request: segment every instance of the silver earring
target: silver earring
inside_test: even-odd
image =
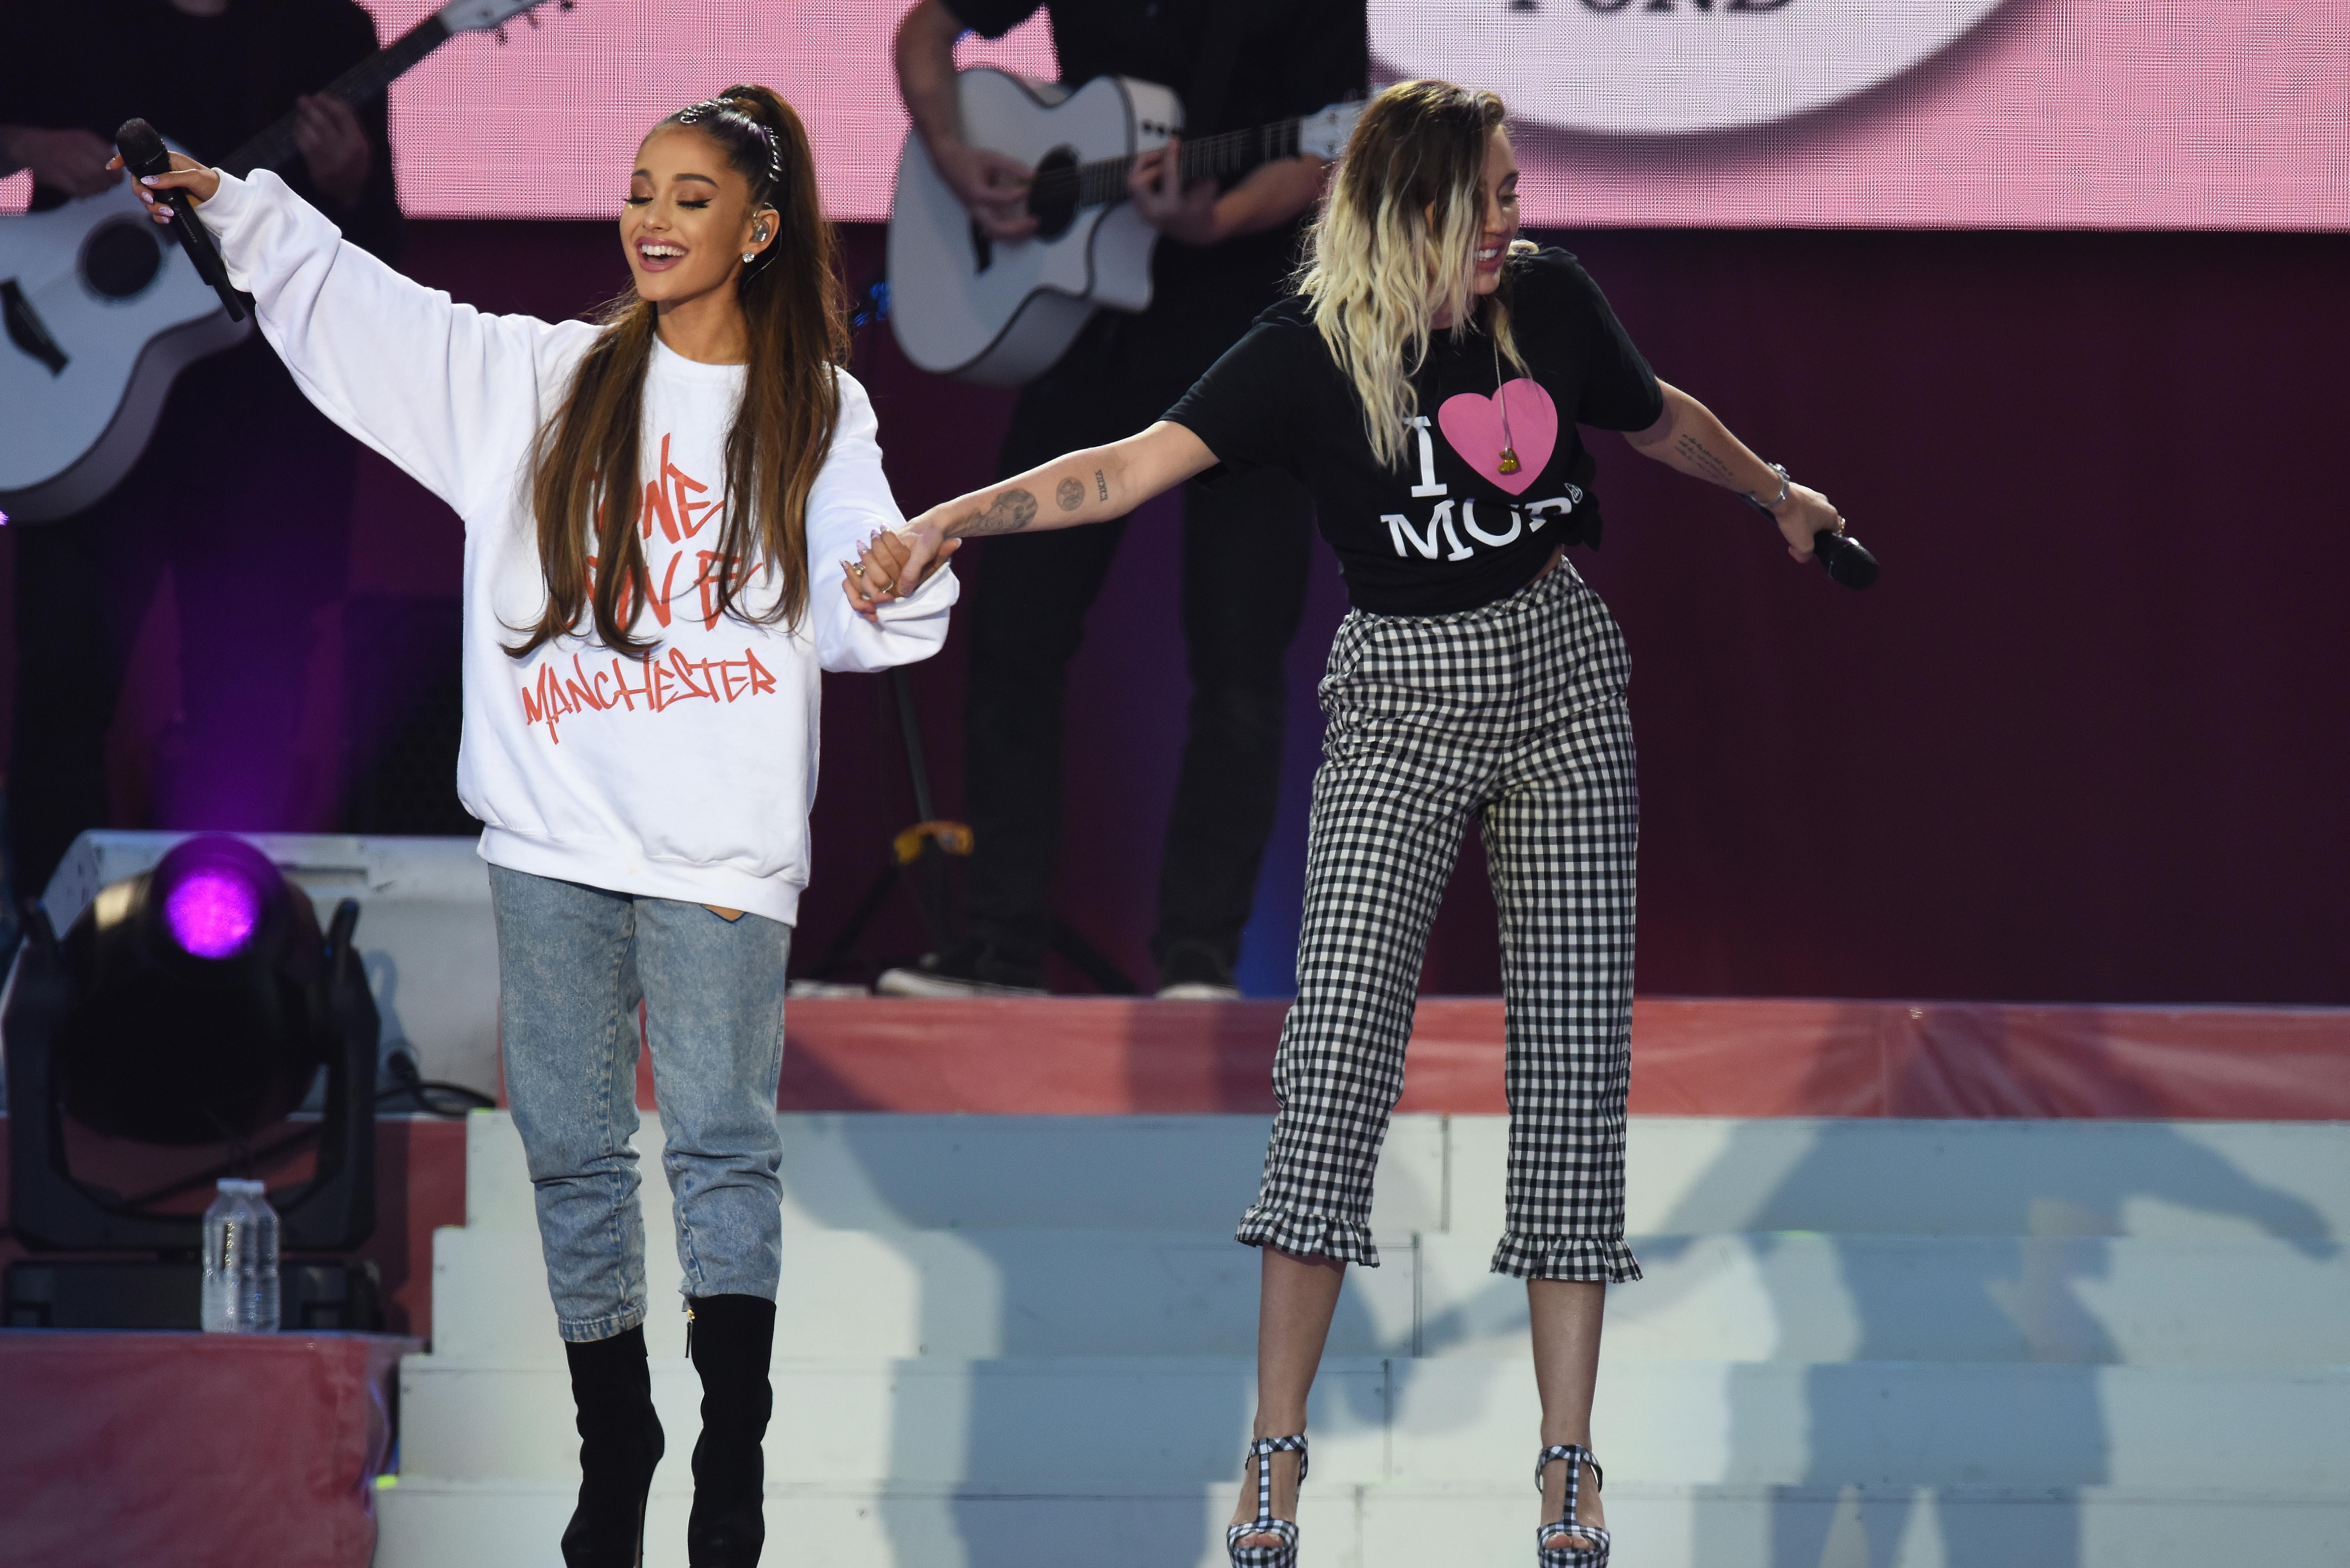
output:
[[[746,251],[742,257],[743,264],[749,266],[756,258],[757,252]]]

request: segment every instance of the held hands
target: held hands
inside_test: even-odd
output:
[[[1036,228],[1035,219],[1027,213],[1026,199],[1034,171],[1014,158],[957,140],[931,147],[932,161],[944,180],[990,238],[1009,241],[1028,237]]]
[[[1789,547],[1791,557],[1799,562],[1809,562],[1814,555],[1814,535],[1822,531],[1841,535],[1845,530],[1845,521],[1832,503],[1822,493],[1799,483],[1790,483],[1787,499],[1770,512]]]
[[[1211,245],[1228,237],[1219,219],[1219,192],[1215,181],[1203,178],[1181,184],[1180,164],[1180,139],[1171,139],[1162,147],[1139,155],[1129,172],[1127,187],[1137,212],[1154,228],[1180,243],[1196,246]]]
[[[216,194],[220,185],[219,172],[176,152],[172,154],[172,171],[164,175],[145,177],[135,182],[133,188],[157,223],[168,223],[172,221],[172,209],[154,194],[157,190],[183,190],[198,206]],[[122,170],[125,161],[118,154],[104,166],[109,171]]]
[[[857,562],[842,562],[845,593],[856,612],[876,624],[882,605],[910,597],[962,545],[960,539],[943,538],[919,520],[902,531],[881,530],[863,544]]]

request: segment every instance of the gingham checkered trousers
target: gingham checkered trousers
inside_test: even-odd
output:
[[[1499,919],[1507,1021],[1505,1085],[1511,1115],[1504,1231],[1491,1264],[1497,1273],[1551,1280],[1626,1282],[1641,1273],[1623,1238],[1625,1131],[1632,991],[1638,816],[1635,756],[1626,698],[1629,657],[1613,617],[1565,561],[1512,597],[1472,611],[1428,618],[1349,613],[1340,626],[1318,693],[1327,721],[1324,764],[1315,777],[1296,1000],[1286,1017],[1274,1071],[1278,1108],[1259,1198],[1241,1220],[1240,1241],[1377,1266],[1368,1221],[1377,1158],[1399,1092],[1426,939],[1471,817],[1481,825]]]

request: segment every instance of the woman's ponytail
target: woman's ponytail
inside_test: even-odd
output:
[[[773,210],[775,237],[744,269],[737,286],[750,342],[743,395],[724,444],[724,513],[710,568],[718,612],[754,624],[795,625],[808,604],[806,504],[838,424],[840,396],[835,369],[847,358],[848,337],[836,235],[822,213],[808,134],[791,106],[769,88],[744,83],[670,116],[656,127],[687,126],[711,138],[751,187],[753,210]],[[570,393],[539,432],[531,490],[548,602],[513,655],[518,659],[577,628],[583,609],[590,612],[598,640],[617,652],[639,656],[653,646],[631,630],[650,587],[639,528],[643,389],[654,336],[655,310],[631,290],[605,310],[602,333],[583,358]],[[745,582],[764,570],[775,592],[762,609],[741,605]]]

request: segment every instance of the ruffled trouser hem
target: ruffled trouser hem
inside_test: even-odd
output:
[[[1622,1240],[1561,1237],[1546,1238],[1509,1231],[1501,1238],[1491,1264],[1493,1272],[1522,1278],[1565,1282],[1622,1283],[1641,1279],[1643,1274],[1631,1251]]]
[[[1274,1248],[1301,1257],[1322,1257],[1367,1267],[1378,1267],[1378,1255],[1367,1227],[1321,1215],[1296,1214],[1260,1203],[1244,1213],[1235,1238],[1245,1245]]]
[[[1622,1283],[1642,1279],[1642,1272],[1628,1245],[1620,1239],[1544,1238],[1509,1231],[1500,1241],[1490,1266],[1494,1272],[1516,1277],[1565,1282]],[[1367,1267],[1378,1267],[1379,1258],[1367,1227],[1322,1215],[1297,1214],[1260,1203],[1245,1212],[1235,1236],[1244,1245],[1273,1248],[1300,1257],[1320,1257]]]

